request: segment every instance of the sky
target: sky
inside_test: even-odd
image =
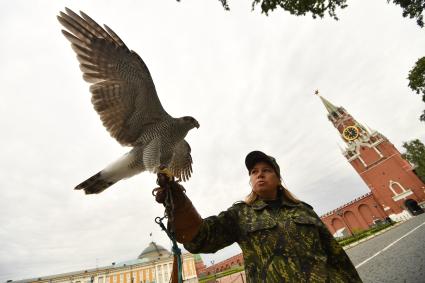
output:
[[[338,148],[344,144],[339,134],[326,117],[326,111],[320,100],[314,93],[316,89],[335,105],[342,106],[359,122],[382,133],[402,152],[402,142],[418,138],[425,141],[425,124],[418,119],[425,105],[408,87],[407,75],[417,59],[425,55],[425,32],[416,25],[414,20],[403,18],[401,9],[384,1],[348,1],[348,8],[338,11],[339,21],[328,18],[314,20],[311,16],[295,17],[282,10],[276,10],[266,17],[258,8],[251,12],[251,1],[229,1],[231,11],[224,11],[219,1],[129,1],[0,1],[0,77],[1,83],[0,126],[4,131],[0,140],[0,282],[86,269],[136,258],[151,240],[169,249],[170,243],[153,219],[163,214],[163,207],[154,201],[150,191],[155,187],[156,175],[147,172],[119,182],[101,194],[88,196],[72,188],[130,150],[120,146],[105,130],[91,104],[88,84],[82,80],[77,61],[68,41],[62,36],[56,16],[64,7],[84,11],[99,23],[110,26],[129,47],[141,56],[149,68],[162,104],[168,113],[175,117],[190,115],[199,120],[200,128],[190,131],[186,139],[192,147],[193,177],[183,185],[202,217],[216,215],[247,195],[251,189],[243,158],[252,150],[261,150],[275,157],[279,163],[286,186],[299,198],[312,205],[318,214],[323,214],[369,191]],[[217,262],[241,251],[235,244],[214,254],[201,255],[205,263]]]

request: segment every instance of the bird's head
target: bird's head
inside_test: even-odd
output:
[[[190,126],[190,129],[194,128],[196,128],[194,127],[199,128],[200,126],[197,120],[190,116],[185,116],[181,118],[180,118],[186,125]]]

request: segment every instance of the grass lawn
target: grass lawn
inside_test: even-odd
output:
[[[376,227],[372,228],[365,230],[364,230],[349,237],[338,240],[339,244],[342,246],[344,246],[357,241],[364,238],[374,234],[379,231],[394,225],[394,223],[387,223]]]
[[[219,273],[209,275],[205,277],[199,278],[199,283],[204,283],[214,279],[214,278],[218,278],[222,277],[235,273],[245,270],[243,266],[239,267],[238,265],[238,267],[234,267],[232,268]]]

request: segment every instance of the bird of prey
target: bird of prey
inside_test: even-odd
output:
[[[99,193],[120,180],[131,177],[143,171],[150,171],[156,173],[164,171],[180,180],[186,181],[190,178],[192,171],[192,162],[190,146],[184,139],[190,129],[199,128],[197,120],[189,116],[174,118],[165,111],[161,104],[148,68],[138,54],[128,48],[112,29],[107,26],[102,27],[87,15],[80,11],[80,15],[65,7],[65,12],[60,12],[57,18],[66,30],[62,30],[63,35],[69,40],[80,64],[80,68],[83,73],[83,79],[90,83],[91,101],[103,124],[109,132],[121,145],[133,147],[129,152],[99,172],[74,188],[78,190],[84,190],[86,194],[92,194]]]

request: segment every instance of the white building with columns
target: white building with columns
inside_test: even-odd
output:
[[[173,255],[163,247],[152,241],[143,251],[137,259],[119,263],[113,263],[109,266],[95,268],[60,274],[50,275],[34,278],[15,281],[10,280],[6,283],[168,283],[171,277],[173,261]],[[195,267],[195,256],[189,253],[182,254],[183,266],[182,264],[183,278],[184,282],[191,283],[198,283],[197,273]]]

